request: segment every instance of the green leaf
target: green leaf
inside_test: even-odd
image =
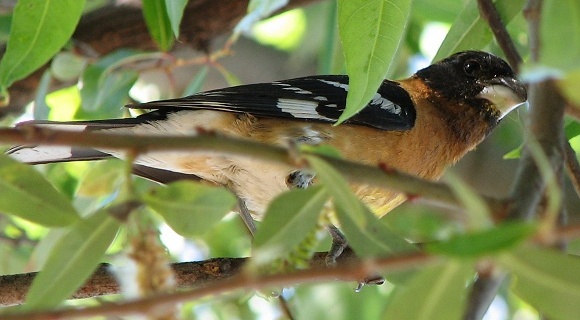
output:
[[[515,278],[512,282],[512,289],[518,296],[542,313],[546,314],[550,319],[576,319],[580,313],[580,278],[579,274],[580,266],[580,258],[563,253],[546,249],[527,247],[521,247],[509,253],[502,254],[498,259],[505,267],[512,271]]]
[[[473,266],[469,263],[453,260],[449,260],[434,266],[430,266],[425,268],[421,271],[405,286],[397,286],[391,297],[385,313],[381,319],[414,320],[448,320],[461,319],[465,306],[465,298],[467,295],[467,284],[473,276]]]
[[[179,29],[183,14],[188,0],[165,0],[165,5],[167,9],[167,14],[173,33],[175,38],[179,38]]]
[[[47,309],[55,307],[64,300],[70,297],[91,275],[101,261],[107,249],[114,239],[120,226],[120,222],[113,218],[106,209],[98,212],[74,225],[68,233],[61,237],[53,248],[42,270],[35,279],[29,290],[24,307],[26,310],[37,309]]]
[[[171,47],[174,40],[172,28],[168,15],[166,7],[166,0],[143,0],[142,3],[143,13],[147,27],[151,36],[161,51],[168,51]]]
[[[82,78],[83,85],[81,89],[82,108],[86,111],[105,110],[119,110],[119,106],[126,100],[130,89],[138,77],[138,72],[131,70],[124,70],[120,72],[113,71],[127,61],[138,58],[142,53],[132,50],[119,50],[102,58],[96,63],[87,67],[84,72]]]
[[[143,198],[145,203],[161,215],[172,229],[181,235],[186,236],[199,235],[204,233],[215,224],[221,220],[236,204],[236,197],[226,189],[217,187],[209,186],[190,181],[178,181],[163,187],[156,188],[145,194]]]
[[[572,103],[574,108],[580,106],[580,93],[578,89],[578,83],[580,83],[580,69],[576,69],[566,73],[563,78],[559,81],[557,83],[558,86],[567,99]]]
[[[299,146],[299,150],[304,153],[308,153],[312,154],[321,155],[325,156],[339,159],[343,157],[342,156],[339,150],[332,146],[324,144],[322,145],[318,145],[300,144]]]
[[[558,68],[566,71],[571,69],[580,67],[580,40],[578,36],[568,33],[572,31],[580,30],[580,3],[576,0],[547,0],[543,2],[540,27],[540,35],[542,46],[539,62],[545,65]],[[567,36],[553,36],[558,34],[563,35],[570,34]]]
[[[477,1],[468,1],[453,23],[452,26],[434,58],[434,62],[440,60],[456,52],[467,50],[482,49],[491,42],[493,35],[486,21],[480,17]],[[521,13],[523,7],[527,0],[495,0],[494,3],[504,23],[508,25],[516,15]]]
[[[50,70],[53,76],[57,79],[64,82],[69,81],[77,80],[81,76],[84,69],[87,63],[87,58],[74,54],[70,52],[61,52],[54,57],[52,61],[50,66]]]
[[[478,193],[473,190],[470,186],[452,173],[448,172],[445,179],[455,195],[463,205],[465,207],[469,225],[470,228],[475,228],[488,227],[492,225],[491,213],[485,202]]]
[[[11,29],[5,54],[0,62],[0,86],[6,88],[14,82],[27,76],[44,64],[64,46],[70,38],[80,18],[85,2],[84,0],[48,0],[44,1],[30,0],[19,0],[14,8]]]
[[[46,97],[49,92],[52,79],[51,73],[47,70],[45,70],[42,75],[36,91],[34,102],[33,116],[35,120],[43,120],[48,119],[49,112],[49,108],[46,102]]]
[[[303,241],[315,228],[322,209],[329,199],[329,196],[325,189],[319,186],[314,186],[304,189],[298,189],[284,193],[273,200],[270,204],[266,212],[265,217],[256,233],[254,244],[257,254],[263,253],[267,257],[268,261],[283,257]],[[263,264],[263,258],[259,261]]]
[[[184,96],[188,96],[200,92],[202,87],[206,80],[208,73],[209,69],[207,65],[204,65],[199,71],[192,81],[188,84],[183,93]]]
[[[384,79],[390,65],[401,42],[410,12],[411,0],[338,0],[338,19],[339,33],[342,43],[345,57],[346,69],[349,76],[349,82],[346,108],[337,122],[342,123],[365,107],[374,95]]]
[[[460,235],[457,235],[446,241],[429,243],[424,247],[430,252],[460,257],[477,257],[498,252],[510,248],[523,241],[536,232],[536,226],[526,223],[516,222],[502,224],[487,230]]]
[[[362,256],[386,256],[394,253],[407,252],[412,252],[417,249],[401,237],[393,232],[382,222],[354,195],[345,179],[333,168],[328,164],[322,160],[313,156],[307,156],[308,162],[315,171],[322,184],[332,197],[338,220],[341,228],[350,244],[357,253]]]
[[[523,149],[523,144],[505,154],[503,157],[504,160],[509,160],[518,159],[521,157],[521,153]]]
[[[63,226],[68,225],[78,220],[78,214],[71,204],[69,199],[60,193],[37,171],[33,167],[18,162],[7,156],[0,154],[0,212],[13,215],[46,226]]]
[[[125,168],[122,160],[116,159],[110,159],[98,162],[84,174],[79,182],[75,195],[89,197],[96,197],[111,194],[114,190],[123,181]]]

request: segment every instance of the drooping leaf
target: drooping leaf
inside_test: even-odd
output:
[[[45,71],[41,77],[38,87],[36,91],[34,102],[34,109],[33,113],[34,115],[34,119],[39,120],[47,120],[49,113],[49,108],[46,102],[46,97],[49,92],[50,86],[52,79],[50,71]]]
[[[505,223],[489,229],[455,236],[446,241],[427,243],[425,249],[431,252],[460,257],[479,257],[483,255],[495,253],[504,250],[508,249],[522,242],[535,232],[537,226],[526,223],[515,222],[511,223]]]
[[[513,291],[521,298],[542,313],[553,319],[576,319],[580,313],[580,277],[577,272],[580,268],[580,261],[577,257],[547,249],[527,247],[516,248],[511,252],[502,254],[497,260],[506,268],[512,271],[514,278],[512,282]]]
[[[111,216],[108,211],[104,209],[83,220],[76,223],[65,235],[61,237],[51,250],[42,270],[35,279],[29,290],[24,307],[27,310],[53,308],[72,295],[76,289],[82,285],[98,266],[107,249],[114,239],[121,223]]]
[[[484,48],[492,39],[493,35],[487,23],[480,15],[477,1],[468,1],[462,11],[457,15],[457,19],[453,22],[452,26],[434,58],[434,62],[440,60],[458,51],[480,49]],[[495,0],[493,2],[503,21],[507,25],[515,16],[521,12],[527,0]]]
[[[266,258],[270,261],[285,256],[313,231],[316,226],[321,211],[325,204],[329,199],[329,195],[323,187],[318,186],[315,186],[304,189],[297,189],[283,194],[274,199],[269,206],[266,212],[265,217],[260,226],[256,234],[254,244],[258,256],[262,251],[267,257],[259,260],[262,264]]]
[[[409,15],[411,6],[411,0],[338,0],[338,19],[339,33],[342,43],[349,82],[346,105],[346,109],[340,117],[337,123],[341,123],[361,110],[371,99],[376,93],[379,86],[384,79],[402,39]]]
[[[147,27],[151,36],[161,51],[168,51],[171,47],[174,41],[172,26],[168,14],[166,6],[166,0],[142,0],[143,8],[143,13]]]
[[[213,187],[190,181],[177,181],[166,186],[153,189],[142,197],[144,202],[162,216],[170,227],[178,233],[184,236],[200,235],[208,231],[213,225],[221,220],[228,212],[232,210],[236,203],[236,197],[230,192],[223,188]]]
[[[13,215],[46,226],[64,226],[78,221],[78,215],[71,203],[64,195],[60,193],[38,172],[33,167],[18,162],[7,156],[0,154],[0,212]]]
[[[386,256],[394,253],[407,252],[413,252],[416,248],[391,230],[373,214],[369,208],[365,205],[354,195],[345,179],[333,168],[329,164],[318,158],[313,156],[307,156],[308,162],[316,173],[322,184],[332,197],[334,206],[341,228],[350,244],[357,253],[362,256]]]
[[[468,219],[469,228],[477,228],[488,227],[492,225],[491,214],[485,202],[477,192],[476,192],[468,185],[452,173],[448,173],[445,178],[446,181],[451,188],[453,192],[466,209],[465,211]]]
[[[45,63],[61,49],[70,38],[80,18],[85,2],[84,0],[63,0],[55,1],[19,0],[14,8],[11,29],[5,53],[0,62],[0,86],[6,88],[14,82],[27,76]]]
[[[165,0],[165,5],[167,9],[167,14],[173,33],[175,38],[179,38],[179,29],[185,7],[188,1],[186,0]]]
[[[396,287],[395,292],[390,300],[382,319],[415,320],[456,320],[460,319],[465,307],[465,298],[467,295],[467,285],[468,281],[473,274],[473,267],[470,263],[452,260],[448,260],[433,266],[426,267],[422,270],[406,285]]]

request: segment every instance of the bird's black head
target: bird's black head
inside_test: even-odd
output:
[[[479,51],[464,51],[453,55],[417,72],[417,76],[423,80],[433,90],[444,98],[453,101],[465,101],[470,104],[478,106],[494,118],[500,119],[516,107],[527,100],[527,95],[525,87],[516,77],[513,71],[505,61],[498,57],[488,53]]]

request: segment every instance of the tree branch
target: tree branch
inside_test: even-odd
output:
[[[210,286],[202,286],[192,290],[159,294],[141,299],[116,303],[105,303],[99,306],[80,309],[68,309],[12,315],[4,315],[2,320],[21,320],[26,319],[31,320],[99,316],[123,316],[133,314],[154,314],[155,310],[161,308],[211,295],[215,295],[242,289],[258,289],[270,287],[279,287],[290,286],[300,283],[330,281],[340,280],[345,281],[359,281],[370,274],[374,274],[378,271],[392,272],[407,269],[413,266],[424,265],[435,261],[439,258],[423,253],[417,253],[409,255],[362,261],[361,260],[340,264],[335,267],[318,266],[285,274],[281,274],[258,276],[240,273],[233,277],[216,281]],[[324,260],[321,255],[320,260]]]
[[[155,150],[192,150],[242,156],[300,168],[308,165],[296,151],[243,139],[227,137],[203,130],[199,130],[188,136],[141,136],[137,138],[133,135],[98,132],[74,132],[22,125],[16,128],[0,129],[0,143],[24,145],[59,145],[91,147],[112,150],[131,150],[137,153],[143,153]],[[440,203],[460,208],[462,204],[457,198],[452,190],[445,184],[428,181],[394,170],[381,170],[380,168],[331,157],[317,155],[332,165],[346,177],[351,183],[361,183],[387,189],[396,190],[410,195],[423,197]],[[505,208],[502,202],[489,197],[481,196],[492,212],[502,212]]]
[[[519,70],[519,66],[522,62],[522,59],[515,46],[510,35],[507,31],[506,27],[501,18],[492,0],[478,0],[479,10],[481,15],[486,21],[490,27],[499,45],[502,49],[509,63],[517,74]]]

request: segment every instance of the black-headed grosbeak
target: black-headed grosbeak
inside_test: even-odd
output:
[[[385,80],[366,107],[343,124],[337,126],[333,125],[344,109],[348,89],[348,77],[343,75],[312,76],[268,83],[252,84],[209,91],[182,98],[152,102],[129,106],[135,109],[151,109],[155,110],[135,118],[61,123],[48,123],[53,126],[72,129],[140,135],[186,135],[194,129],[203,128],[234,136],[282,146],[298,143],[315,145],[327,144],[337,148],[346,159],[373,165],[380,163],[418,177],[434,180],[441,176],[445,168],[454,163],[483,140],[505,115],[526,100],[526,91],[506,62],[493,55],[476,50],[458,53],[419,71],[407,79],[396,81]],[[156,176],[161,171],[195,175],[201,178],[230,188],[244,201],[254,218],[259,218],[274,197],[292,187],[303,187],[309,185],[313,176],[291,167],[248,158],[187,151],[158,151],[139,155],[136,161],[144,175],[148,175],[145,169],[153,167]],[[13,157],[28,163],[41,163],[77,160],[91,160],[114,156],[121,156],[120,152],[62,147],[24,146],[8,150]],[[358,185],[352,187],[357,195],[381,216],[405,200],[405,196],[393,191]]]

